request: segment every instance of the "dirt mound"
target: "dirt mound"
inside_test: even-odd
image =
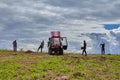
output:
[[[34,53],[34,52],[30,50],[26,50],[28,51],[25,51],[25,53]]]

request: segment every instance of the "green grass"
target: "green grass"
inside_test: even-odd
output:
[[[62,76],[66,76],[71,80],[120,80],[120,55],[113,55],[115,54],[109,55],[104,55],[90,54],[86,57],[79,54],[64,54],[63,56],[49,55],[45,53],[38,53],[40,54],[35,53],[31,53],[19,52],[15,52],[4,50],[0,50],[0,80],[54,80],[59,77],[60,79]]]

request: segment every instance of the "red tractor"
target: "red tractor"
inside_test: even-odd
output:
[[[63,55],[63,50],[66,50],[68,45],[67,40],[67,38],[66,37],[62,37],[60,36],[60,32],[59,31],[55,32],[53,32],[55,31],[51,32],[51,37],[49,38],[48,47],[48,52],[50,55],[55,54],[59,55]]]

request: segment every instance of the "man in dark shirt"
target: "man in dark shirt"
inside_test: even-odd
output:
[[[83,42],[83,47],[80,49],[84,50],[82,52],[82,56],[85,52],[85,56],[87,56],[86,48],[87,44],[85,40]]]
[[[44,40],[43,40],[37,50],[38,53],[39,49],[41,49],[41,54],[42,52],[42,50],[44,46]]]
[[[101,43],[103,44],[100,44],[101,48],[101,54],[105,54],[105,43]]]
[[[17,41],[15,39],[13,42],[13,51],[16,52],[17,50]]]

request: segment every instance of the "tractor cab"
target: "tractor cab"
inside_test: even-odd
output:
[[[63,54],[63,50],[66,50],[68,45],[67,40],[67,38],[66,37],[62,37],[60,36],[60,32],[51,32],[51,38],[48,39],[50,39],[50,43],[51,43],[48,50],[50,50],[48,52],[49,54],[53,54],[54,51],[54,54],[61,54],[62,55]]]

